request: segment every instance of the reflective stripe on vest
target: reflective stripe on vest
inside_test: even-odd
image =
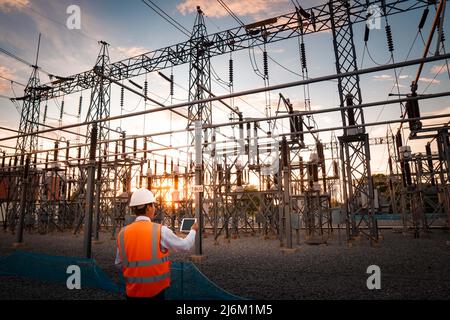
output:
[[[170,272],[168,272],[166,273],[161,275],[149,277],[126,277],[125,279],[127,283],[150,283],[160,281],[165,279],[170,278]]]
[[[144,267],[151,266],[163,263],[169,261],[169,257],[167,256],[160,258],[157,257],[158,247],[159,244],[157,240],[158,225],[152,222],[152,259],[146,260],[133,261],[129,261],[125,249],[125,241],[124,237],[125,231],[125,227],[120,234],[120,244],[122,256],[122,266],[127,268],[140,267]],[[152,282],[154,281],[149,281]]]

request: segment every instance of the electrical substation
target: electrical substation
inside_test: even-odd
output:
[[[178,26],[186,36],[185,41],[118,61],[110,59],[110,45],[105,41],[98,41],[98,57],[92,57],[92,68],[78,74],[53,75],[40,67],[39,43],[34,53],[35,63],[30,66],[31,75],[22,92],[16,88],[17,96],[9,100],[21,112],[17,130],[0,126],[0,217],[2,233],[14,235],[14,247],[28,247],[27,236],[42,237],[63,233],[83,239],[82,255],[89,259],[96,255],[96,243],[107,242],[114,244],[120,230],[133,217],[128,204],[132,191],[145,187],[156,195],[156,221],[177,231],[183,218],[196,217],[199,224],[192,260],[196,263],[207,263],[210,254],[203,243],[209,240],[213,246],[224,246],[222,240],[245,242],[252,238],[275,242],[275,249],[287,256],[297,254],[307,247],[312,251],[320,249],[339,238],[340,245],[351,251],[357,245],[382,251],[391,246],[382,233],[392,230],[402,235],[402,241],[427,241],[433,232],[446,232],[450,226],[450,114],[424,111],[422,106],[431,101],[443,109],[450,93],[444,86],[428,94],[420,80],[426,64],[441,63],[446,76],[450,54],[445,51],[445,24],[448,19],[445,0],[331,0],[305,9],[298,1],[292,1],[291,12],[246,24],[221,0],[237,27],[216,32],[208,23],[206,10],[199,5],[190,17],[193,23],[191,30]],[[390,92],[379,92],[379,100],[367,98],[359,80],[380,72],[394,74],[397,85],[402,68],[414,68],[409,85]],[[297,49],[297,80],[273,83],[270,70],[276,63],[268,48],[279,48],[290,40]],[[396,57],[395,29],[390,22],[412,12],[416,20],[410,22],[410,39],[422,37],[420,57]],[[310,40],[325,34],[331,39],[333,74],[308,73],[309,57],[314,55],[314,48],[308,46]],[[371,7],[379,8],[384,44],[378,49],[391,58],[384,64],[369,63],[367,49],[374,31],[367,21],[372,15]],[[239,51],[248,51],[252,65],[261,81],[241,89],[237,84],[240,73],[237,59]],[[332,83],[337,104],[314,109],[311,87]],[[155,74],[168,89],[163,100],[152,95],[148,74]],[[152,130],[152,116],[162,113],[178,120],[162,131]],[[243,100],[253,95],[263,96],[266,104],[254,106],[258,111],[243,112]],[[385,175],[374,175],[372,160],[382,146]],[[389,119],[364,116],[371,110],[382,113],[384,108],[396,108],[400,115]],[[145,119],[142,134],[131,134],[120,128],[122,123],[140,122]],[[127,112],[130,96],[146,103],[146,108]],[[222,56],[228,73],[219,75],[214,66],[215,59]],[[288,88],[302,93],[303,101],[297,101],[288,95]],[[333,125],[321,123],[320,116],[333,114]],[[188,88],[182,89],[177,77],[188,77]],[[385,134],[371,135],[371,128],[383,126]],[[357,41],[365,43],[362,63]],[[2,49],[1,53],[17,60],[22,58]],[[56,111],[59,125],[48,124]],[[227,90],[217,92],[217,81]],[[227,121],[217,117],[217,113],[226,114]],[[121,110],[120,114],[112,112],[113,107]],[[418,141],[421,148],[412,147]]]

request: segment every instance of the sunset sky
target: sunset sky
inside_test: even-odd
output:
[[[110,0],[81,1],[69,0],[54,1],[42,0],[0,0],[0,47],[30,62],[34,62],[39,32],[42,34],[39,65],[44,70],[56,75],[67,76],[88,70],[93,67],[100,48],[97,41],[102,40],[110,44],[109,51],[112,62],[188,40],[186,35],[173,27],[139,0],[122,1]],[[192,30],[196,14],[196,6],[200,5],[205,14],[209,34],[239,26],[216,0],[156,0],[155,3],[187,29]],[[388,17],[392,30],[394,42],[394,58],[396,62],[405,61],[410,49],[409,59],[420,58],[423,52],[424,44],[420,35],[416,38],[419,23],[423,10],[416,10]],[[286,70],[301,73],[298,38],[267,44],[268,55],[284,67],[269,60],[270,85],[300,80],[300,76]],[[315,77],[336,73],[331,31],[305,35],[305,40],[309,77]],[[384,28],[386,21],[382,18],[381,30],[372,30],[368,44],[369,52],[364,51],[364,23],[354,25],[354,38],[359,69],[386,63],[390,58]],[[290,0],[224,0],[234,13],[246,24],[293,11],[294,7]],[[170,116],[169,111],[138,118],[129,118],[111,123],[114,129],[119,127],[130,135],[186,128],[186,120],[176,115]],[[242,50],[232,54],[234,62],[234,92],[263,87],[265,81],[254,72],[250,58],[254,54],[259,67],[262,71],[262,52],[258,47],[253,50]],[[148,74],[149,96],[167,105],[186,101],[189,75],[187,64],[173,68],[175,83],[175,95],[172,102],[169,95],[169,84],[155,73]],[[361,89],[364,102],[392,99],[387,96],[391,91],[397,93],[394,70],[361,76]],[[433,93],[446,91],[450,88],[449,73],[444,61],[425,64],[419,83],[418,93]],[[310,85],[311,107],[314,110],[339,106],[339,100],[336,80]],[[155,107],[130,93],[126,93],[124,111],[120,107],[120,88],[112,85],[111,116]],[[0,76],[26,84],[32,68],[0,53]],[[245,117],[263,117],[265,108],[265,94],[261,93],[234,99],[234,105],[239,107]],[[82,93],[84,100],[82,119],[86,117],[90,91],[86,91],[65,97],[65,114],[61,124],[77,123],[78,99]],[[366,122],[396,119],[400,117],[400,106],[392,104],[364,110]],[[279,91],[292,101],[296,110],[304,110],[304,89],[299,87],[270,92],[270,102],[273,115],[277,107]],[[18,129],[20,116],[13,103],[4,98],[0,98],[0,126]],[[449,97],[420,102],[422,116],[450,112]],[[387,160],[386,145],[372,146],[372,172],[385,173]],[[409,93],[409,86],[417,71],[417,66],[397,70],[400,93]],[[81,30],[70,30],[66,27],[67,7],[75,4],[81,8]],[[210,59],[214,69],[221,79],[228,81],[228,62],[230,54]],[[319,128],[335,127],[342,123],[339,112],[315,116]],[[10,97],[23,95],[23,87],[0,78],[0,95]],[[57,126],[62,97],[48,102],[48,124]],[[228,122],[230,112],[218,103],[213,103],[213,123]],[[165,144],[181,145],[186,143],[186,134],[158,138],[158,142]],[[371,137],[381,137],[386,135],[387,126],[367,128]],[[430,6],[430,13],[422,33],[426,42],[434,14],[434,8]],[[215,95],[227,94],[229,89],[213,81],[212,90]],[[445,22],[446,48],[450,47],[449,14],[447,9]],[[306,9],[325,2],[324,0],[303,0],[299,3]],[[410,143],[414,152],[424,152],[424,141]],[[324,132],[319,135],[324,142],[330,141],[332,132]],[[41,83],[49,83],[49,77],[40,72]],[[132,80],[143,85],[146,76],[139,76]],[[228,129],[221,132],[227,136],[234,136],[238,133]],[[1,141],[0,145],[15,145],[15,140]],[[435,123],[446,123],[449,119],[440,118]],[[1,138],[12,133],[0,130]],[[436,46],[434,40],[430,50],[434,53]],[[52,133],[51,137],[60,137],[61,133]],[[168,76],[172,70],[168,69],[162,71]],[[336,137],[343,133],[339,130],[334,132]],[[279,125],[279,132],[287,131]],[[392,125],[394,133],[398,125]],[[286,120],[283,125],[288,128]]]

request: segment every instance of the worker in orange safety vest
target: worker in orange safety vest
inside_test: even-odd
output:
[[[155,214],[155,208],[154,204],[155,200],[153,193],[145,188],[137,190],[132,194],[129,205],[137,216],[136,220],[122,229],[119,233],[117,240],[117,251],[115,264],[121,266],[126,285],[126,299],[132,299],[149,298],[155,300],[164,300],[165,296],[165,291],[170,285],[170,270],[169,251],[178,251],[187,252],[193,248],[198,227],[196,223],[192,226],[190,232],[184,239],[177,236],[168,227],[152,222]]]

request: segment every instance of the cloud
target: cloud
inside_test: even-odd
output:
[[[381,75],[373,76],[374,80],[379,81],[393,81],[396,79],[391,75],[383,74]],[[402,80],[410,78],[410,76],[408,75],[402,75],[397,78],[400,80]]]
[[[6,83],[8,82],[2,81],[0,81],[0,93],[6,93],[8,91],[9,87],[10,86]]]
[[[269,55],[273,55],[285,53],[286,50],[283,48],[268,48],[266,50]],[[255,55],[263,55],[263,51],[261,47],[259,49],[255,49],[254,51]]]
[[[378,81],[389,81],[393,80],[393,77],[390,75],[382,74],[384,75],[374,76],[373,77],[374,79]]]
[[[448,70],[445,68],[445,64],[441,64],[443,65],[433,65],[430,70],[430,73],[433,74],[439,74],[444,73]]]
[[[15,10],[20,10],[29,5],[29,0],[0,0],[0,11],[7,12],[7,13],[12,11]]]
[[[126,57],[132,57],[151,51],[143,47],[139,47],[133,46],[135,47],[117,47],[117,51],[122,54]]]
[[[39,64],[42,68],[54,74],[63,76],[80,72],[90,69],[93,66],[100,47],[95,39],[108,39],[98,34],[107,31],[102,21],[90,15],[89,11],[83,12],[82,19],[82,30],[70,30],[65,27],[66,9],[66,5],[63,1],[37,2],[30,2],[26,8],[31,9],[23,11],[24,15],[21,19],[19,23],[9,30],[5,27],[0,34],[0,40],[11,44],[12,51],[26,60],[31,61],[34,57],[36,51],[37,39],[37,32],[41,32],[42,34]],[[41,82],[48,82],[47,77],[42,77]],[[27,79],[29,75],[27,71]]]
[[[446,106],[448,107],[441,107],[443,108],[428,111],[426,110],[422,110],[425,108],[421,108],[421,115],[425,117],[427,116],[444,115],[449,115],[450,113],[450,106]],[[423,124],[429,126],[443,126],[449,123],[449,117],[439,117],[441,118],[436,118],[432,119],[422,120]],[[422,149],[423,151],[424,145]]]
[[[285,52],[285,49],[283,48],[277,48],[275,49],[268,49],[267,52],[270,53],[274,54],[283,53]]]
[[[6,67],[2,66],[0,66],[0,76],[10,79],[13,79],[14,77],[14,70],[12,70]],[[0,93],[4,93],[9,92],[10,84],[7,80],[0,78]]]
[[[373,76],[373,79],[376,81],[392,81],[394,82],[394,86],[400,88],[407,88],[407,86],[396,82],[395,76],[384,74],[383,75]],[[410,78],[410,76],[408,75],[402,75],[398,77],[398,80],[404,80]]]
[[[450,114],[450,106],[449,106],[442,108],[442,109],[430,111],[422,111],[422,116],[430,116],[438,114]]]
[[[440,82],[440,80],[424,77],[421,77],[420,76],[419,81],[435,84],[439,84]]]
[[[248,16],[246,15],[254,16],[263,13],[275,13],[278,6],[288,3],[288,0],[274,0],[270,1],[264,0],[248,0],[244,1],[240,0],[227,0],[226,3],[229,8],[238,16]],[[185,15],[196,11],[196,7],[200,6],[207,16],[219,18],[228,16],[228,13],[218,1],[204,0],[184,0],[176,7],[181,14]]]
[[[7,67],[1,66],[0,67],[0,76],[7,77],[5,78],[9,78],[11,79],[13,77],[14,73],[15,72]]]

